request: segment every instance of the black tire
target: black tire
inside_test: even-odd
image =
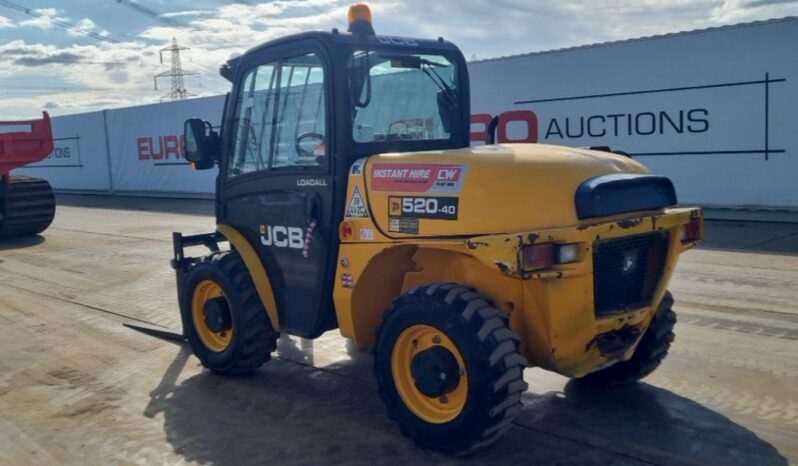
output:
[[[390,417],[398,423],[402,433],[423,447],[455,454],[469,454],[494,442],[510,427],[515,416],[521,409],[521,395],[527,388],[522,375],[527,362],[519,352],[520,337],[510,329],[506,314],[493,307],[491,301],[470,288],[453,283],[442,284],[437,283],[419,287],[397,298],[385,313],[382,324],[378,329],[375,350],[374,373],[378,383],[379,393],[385,404]],[[464,406],[457,416],[446,423],[430,423],[418,416],[404,403],[394,380],[392,365],[392,354],[395,343],[404,330],[414,325],[429,325],[444,334],[456,347],[462,357],[468,376],[468,393]]]
[[[583,383],[599,385],[620,385],[639,381],[654,372],[665,358],[675,337],[673,330],[677,320],[676,315],[672,308],[675,301],[669,291],[665,295],[661,302],[649,327],[637,347],[631,359],[617,363],[604,369],[591,373],[579,379]]]
[[[191,268],[186,277],[181,298],[181,312],[185,334],[195,354],[206,368],[218,373],[236,375],[252,372],[269,360],[276,347],[276,343],[279,333],[274,330],[249,273],[237,251],[225,251],[212,254]],[[229,345],[222,351],[213,351],[206,346],[198,335],[192,316],[192,298],[196,287],[205,280],[211,280],[220,286],[229,307],[233,331]]]

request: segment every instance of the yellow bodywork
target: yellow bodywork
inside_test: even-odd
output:
[[[648,174],[645,166],[625,156],[558,146],[526,145],[487,146],[443,151],[378,155],[356,162],[349,175],[346,216],[341,226],[341,242],[334,291],[334,301],[341,333],[351,338],[363,349],[371,347],[383,312],[397,296],[419,285],[436,282],[455,282],[473,287],[493,300],[497,308],[509,314],[511,327],[522,337],[521,352],[531,364],[572,376],[580,376],[620,360],[626,360],[633,354],[636,343],[621,354],[603,355],[595,343],[597,335],[630,326],[645,330],[663,296],[680,253],[697,243],[681,243],[681,226],[702,215],[696,208],[673,208],[579,221],[574,206],[574,194],[580,183],[593,176],[616,173]],[[659,230],[670,230],[670,245],[663,275],[650,306],[597,319],[594,309],[592,247],[596,240],[639,234]],[[519,265],[520,247],[536,242],[579,243],[579,261],[531,273],[525,272]],[[457,199],[457,218],[420,218],[413,222],[391,222],[403,197],[449,197]],[[437,164],[448,169],[439,177],[450,182],[430,187],[428,173],[422,171]],[[421,170],[417,184],[409,172],[383,171],[400,169],[404,163],[409,170]],[[406,180],[404,185],[385,183],[385,177]],[[367,205],[367,212],[357,208],[359,204],[357,196]]]
[[[538,144],[507,144],[475,147],[455,150],[378,155],[369,158],[363,173],[369,177],[364,184],[362,179],[350,177],[350,186],[359,182],[365,186],[373,219],[381,231],[395,238],[412,237],[479,235],[572,226],[578,223],[574,207],[574,193],[581,183],[592,176],[614,173],[644,174],[649,172],[642,164],[628,157],[602,152],[582,150],[570,147]],[[463,168],[460,192],[449,194],[445,192],[416,192],[375,190],[370,168],[377,166],[390,166],[397,163],[421,167],[431,164],[444,164]],[[420,219],[419,235],[389,232],[390,198],[403,194],[410,195],[459,197],[459,211],[457,221]]]
[[[279,331],[280,325],[278,309],[272,285],[264,266],[255,250],[252,246],[240,232],[231,226],[222,224],[218,224],[217,229],[228,241],[232,247],[238,251],[242,258],[252,278],[259,296],[264,306],[269,317],[274,330]]]

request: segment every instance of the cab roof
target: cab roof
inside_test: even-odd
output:
[[[314,39],[332,48],[337,46],[363,44],[370,48],[391,47],[417,47],[426,51],[434,50],[444,52],[453,52],[460,53],[459,48],[454,44],[441,38],[435,39],[425,39],[390,36],[353,34],[346,32],[339,32],[336,28],[331,31],[310,31],[284,36],[258,45],[248,50],[242,55],[230,59],[221,66],[220,74],[232,83],[236,67],[243,58],[271,47],[303,40]]]

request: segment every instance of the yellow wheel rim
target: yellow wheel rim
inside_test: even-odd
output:
[[[463,410],[467,401],[468,389],[468,380],[466,367],[459,351],[455,344],[441,331],[429,325],[417,324],[409,327],[400,334],[394,345],[391,358],[393,379],[398,392],[405,405],[418,417],[429,423],[436,424],[443,424],[456,418]],[[416,385],[411,368],[411,364],[415,355],[434,346],[441,346],[451,352],[459,364],[460,381],[453,390],[439,397],[430,397],[421,392]]]
[[[222,289],[215,281],[209,280],[204,280],[195,287],[192,299],[192,318],[195,330],[199,338],[206,348],[215,352],[222,352],[229,346],[233,336],[233,329],[215,332],[207,326],[205,318],[205,304],[210,300],[224,295]]]

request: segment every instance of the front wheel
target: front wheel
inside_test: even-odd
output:
[[[456,454],[467,454],[490,444],[500,437],[510,426],[514,417],[521,408],[521,394],[528,388],[522,377],[526,362],[519,352],[519,336],[509,328],[507,316],[470,288],[451,283],[421,286],[399,297],[386,312],[377,336],[374,370],[380,393],[390,415],[398,424],[402,432],[424,447]]]
[[[649,327],[639,343],[632,357],[627,361],[623,361],[580,378],[580,382],[598,385],[620,385],[638,381],[654,372],[665,358],[675,337],[673,330],[677,319],[673,308],[674,300],[670,292],[667,292],[661,302]]]
[[[278,334],[273,328],[246,267],[238,253],[234,251],[226,251],[213,254],[191,268],[185,279],[181,300],[181,309],[184,332],[195,354],[204,366],[218,373],[229,374],[240,374],[253,371],[270,359],[271,352],[275,351]]]

